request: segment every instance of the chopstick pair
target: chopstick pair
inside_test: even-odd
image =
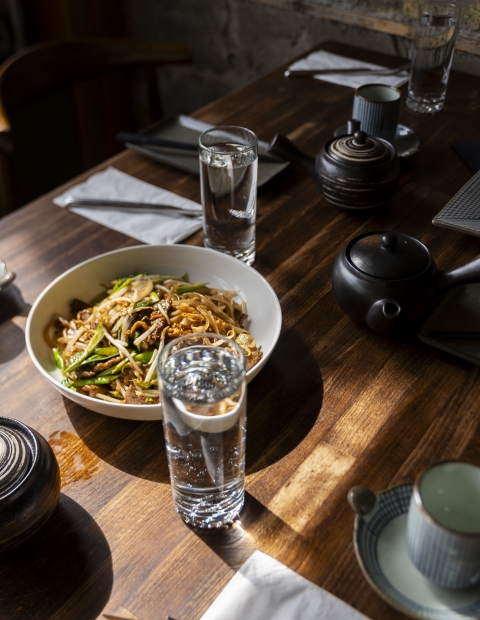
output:
[[[161,138],[139,134],[135,134],[124,132],[119,132],[115,137],[117,141],[139,145],[152,146],[157,146],[180,149],[181,150],[198,151],[198,144],[182,142],[178,141]],[[285,161],[275,156],[262,153],[258,153],[258,159],[260,162],[271,163],[285,163]]]
[[[196,217],[202,216],[202,209],[183,209],[174,205],[158,204],[113,200],[91,199],[77,199],[72,197],[67,199],[65,206],[68,208],[75,207],[118,209],[136,213],[155,213],[173,216]]]
[[[128,619],[108,614],[103,614],[104,618],[105,618],[108,620],[128,620]],[[176,620],[176,619],[170,616],[168,616],[167,615],[166,620]]]
[[[316,75],[339,74],[353,75],[360,74],[374,74],[380,76],[386,76],[395,75],[410,68],[410,63],[406,63],[396,68],[375,69],[369,68],[348,68],[326,69],[290,69],[284,72],[284,77],[307,77]]]

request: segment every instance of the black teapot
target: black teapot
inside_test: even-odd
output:
[[[327,142],[316,158],[302,151],[283,134],[276,134],[268,148],[269,152],[301,167],[315,180],[324,198],[338,208],[358,211],[368,209],[382,205],[389,199],[396,189],[400,173],[400,163],[394,147],[388,142],[380,138],[368,136],[365,132],[360,131],[360,122],[351,119],[348,123],[347,135],[334,138]]]
[[[436,298],[452,287],[467,283],[480,282],[480,258],[448,271],[438,271],[430,252],[424,244],[409,235],[391,231],[363,233],[350,241],[340,252],[335,259],[332,278],[333,293],[341,309],[353,320],[365,324],[375,332],[388,333],[396,331],[413,323],[424,315]]]

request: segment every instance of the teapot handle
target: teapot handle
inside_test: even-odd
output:
[[[466,284],[480,282],[480,257],[477,258],[465,264],[453,269],[445,271],[438,272],[437,289],[438,293],[443,292],[451,288],[462,284]]]
[[[315,178],[315,157],[312,156],[299,149],[295,144],[284,135],[280,133],[277,133],[268,146],[268,152],[280,158],[291,162],[301,167],[307,174],[313,178]]]

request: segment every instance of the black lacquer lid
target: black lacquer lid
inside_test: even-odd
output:
[[[0,498],[5,496],[23,481],[29,470],[33,459],[33,453],[30,438],[19,429],[9,424],[6,419],[0,426]]]
[[[391,159],[392,155],[385,143],[373,137],[368,136],[364,131],[356,131],[353,135],[343,136],[332,142],[329,147],[328,151],[332,158],[344,164],[349,164],[357,166],[376,165],[387,161]]]
[[[354,266],[365,274],[382,279],[404,279],[413,277],[421,273],[427,266],[429,262],[429,254],[425,247],[418,241],[410,236],[394,232],[377,232],[361,237],[350,246],[349,259]]]

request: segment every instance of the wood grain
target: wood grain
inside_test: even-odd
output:
[[[256,269],[270,281],[280,300],[284,318],[281,337],[269,362],[248,388],[247,499],[239,524],[227,531],[213,534],[195,531],[184,525],[173,510],[161,423],[145,423],[107,418],[86,410],[63,398],[37,373],[26,352],[23,333],[28,309],[50,280],[82,260],[138,242],[52,205],[52,197],[66,186],[0,220],[0,255],[17,274],[16,282],[0,293],[0,376],[2,388],[2,414],[21,419],[48,438],[60,462],[63,486],[59,508],[43,532],[0,561],[0,619],[95,619],[105,613],[144,620],[157,620],[169,614],[181,620],[198,620],[245,559],[256,549],[266,552],[375,620],[394,620],[406,617],[389,607],[368,586],[355,559],[352,542],[353,517],[345,498],[350,487],[361,483],[376,491],[413,478],[422,468],[441,459],[464,458],[480,465],[479,401],[480,387],[478,367],[428,347],[413,335],[382,337],[346,319],[334,301],[330,278],[334,257],[347,241],[359,232],[392,228],[416,236],[428,245],[440,269],[459,265],[480,253],[480,239],[432,226],[432,218],[472,175],[449,146],[452,141],[467,141],[480,132],[480,79],[452,72],[445,110],[436,116],[414,116],[403,107],[399,119],[419,133],[422,150],[403,164],[399,189],[387,205],[368,217],[337,211],[322,198],[312,180],[292,168],[259,194]],[[317,80],[284,80],[283,66],[199,111],[196,118],[216,124],[231,123],[250,127],[265,141],[279,131],[295,138],[299,145],[314,155],[351,113],[352,90]],[[199,200],[199,179],[126,151],[96,168],[111,166],[194,200]],[[331,44],[327,49],[394,66],[395,59]],[[186,243],[202,245],[201,232]]]

